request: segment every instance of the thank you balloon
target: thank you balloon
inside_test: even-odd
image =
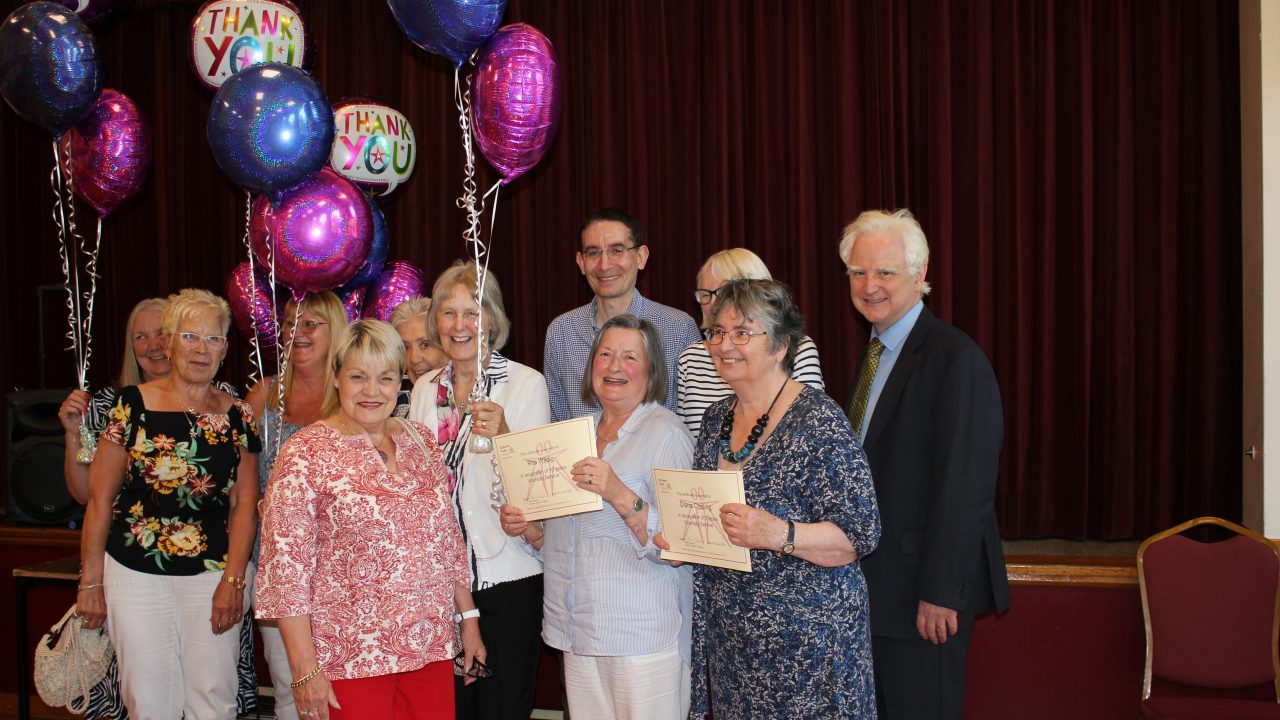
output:
[[[391,193],[411,176],[417,157],[416,140],[407,118],[398,111],[384,105],[361,99],[351,99],[340,102],[334,109],[335,133],[330,160],[330,167],[369,192],[384,196]]]
[[[296,7],[290,3],[277,0],[212,0],[201,7],[192,22],[190,36],[191,64],[197,78],[208,88],[215,90],[228,78],[246,67],[262,62],[278,62],[302,68],[306,50],[304,25]]]

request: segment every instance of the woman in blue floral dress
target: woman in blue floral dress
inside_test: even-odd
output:
[[[76,602],[89,629],[108,623],[119,662],[121,690],[131,718],[235,718],[239,630],[250,591],[245,578],[253,576],[249,556],[255,532],[259,440],[249,405],[216,388],[212,381],[225,356],[230,312],[225,301],[203,290],[185,290],[170,299],[163,322],[172,369],[164,378],[123,389],[103,431],[89,475],[89,497],[82,540],[82,574]]]
[[[748,573],[695,565],[695,586],[691,718],[705,718],[709,700],[717,720],[768,718],[876,718],[866,584],[857,561],[876,547],[881,526],[868,464],[843,412],[826,394],[790,379],[796,348],[802,336],[802,318],[785,287],[770,280],[738,280],[725,284],[718,292],[707,340],[718,371],[736,394],[711,406],[704,416],[692,463],[697,470],[740,470],[744,476],[746,504],[725,504],[720,511],[721,524],[733,544],[751,548],[752,572]]]

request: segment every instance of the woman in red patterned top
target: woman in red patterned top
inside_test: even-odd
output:
[[[264,503],[261,554],[255,607],[259,618],[277,618],[293,674],[294,696],[300,718],[453,718],[453,658],[460,651],[461,669],[472,677],[481,676],[485,653],[469,588],[464,542],[451,510],[447,473],[437,443],[424,441],[431,431],[418,423],[392,418],[405,354],[400,337],[389,324],[365,319],[346,328],[336,339],[333,388],[327,394],[321,420],[298,431],[284,446],[275,464]],[[461,649],[454,634],[457,621],[461,624]]]

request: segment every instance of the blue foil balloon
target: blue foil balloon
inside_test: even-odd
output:
[[[459,68],[480,45],[484,43],[499,27],[508,0],[387,0],[397,23],[408,38],[419,47],[448,59]]]
[[[345,299],[349,293],[370,283],[382,273],[389,253],[389,233],[385,218],[381,210],[371,198],[366,198],[371,213],[373,224],[373,236],[368,256],[365,262],[352,278],[343,285],[339,294]]]
[[[9,15],[0,28],[0,92],[11,107],[23,118],[43,127],[56,138],[85,118],[93,108],[101,89],[101,69],[94,36],[80,17],[58,3],[50,2],[34,2],[20,7]]]
[[[221,85],[210,107],[207,130],[208,142],[218,164],[234,183],[270,197],[275,206],[286,192],[312,177],[327,163],[334,135],[333,111],[319,83],[304,71],[281,62],[248,66],[229,78]]]

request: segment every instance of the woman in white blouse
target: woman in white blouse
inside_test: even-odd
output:
[[[677,413],[695,438],[700,433],[703,414],[710,405],[719,400],[734,395],[733,391],[717,372],[705,341],[690,343],[682,352],[677,362]],[[702,327],[705,332],[712,322],[710,311],[718,290],[727,281],[738,279],[756,279],[771,280],[772,276],[763,261],[753,252],[744,248],[732,248],[712,254],[697,273],[694,295],[702,310]],[[803,336],[797,347],[792,379],[820,390],[825,389],[817,347],[809,336]]]
[[[551,421],[547,390],[542,374],[499,354],[511,331],[497,278],[490,271],[480,293],[474,262],[458,261],[442,273],[432,289],[433,304],[427,319],[427,339],[444,350],[450,361],[440,369],[427,372],[413,390],[409,417],[431,428],[448,466],[454,514],[458,517],[466,543],[472,595],[480,616],[480,632],[488,653],[492,677],[479,684],[464,687],[460,677],[454,689],[458,720],[498,720],[530,717],[540,648],[542,565],[531,545],[508,537],[502,530],[495,507],[501,487],[490,453],[473,453],[468,446],[471,434],[487,437],[546,424]],[[486,401],[470,402],[474,387]],[[483,333],[478,331],[477,322],[483,322]]]
[[[652,469],[690,467],[693,443],[676,416],[661,404],[667,393],[667,372],[657,332],[652,323],[622,314],[604,324],[593,345],[582,385],[582,400],[590,405],[598,401],[603,411],[596,419],[598,456],[579,460],[570,470],[577,487],[599,494],[605,502],[602,510],[527,523],[520,507],[502,506],[503,529],[510,535],[521,537],[543,551],[545,581],[543,641],[564,653],[565,687],[571,716],[581,718],[651,718],[662,720],[686,717],[689,703],[689,646],[692,594],[689,567],[675,568],[660,559],[651,539],[661,528],[656,510],[650,508],[655,496]]]

